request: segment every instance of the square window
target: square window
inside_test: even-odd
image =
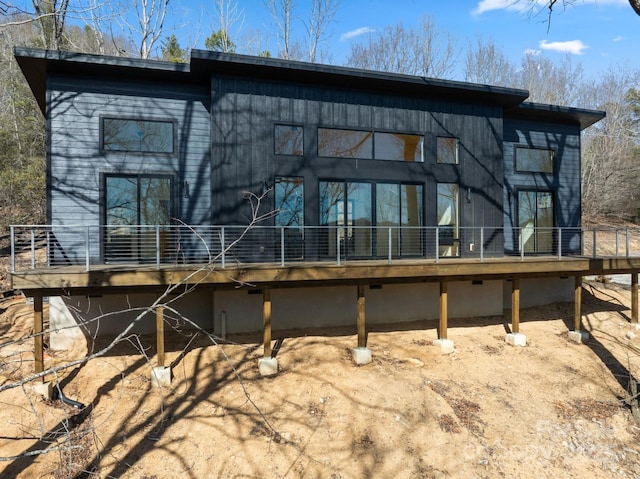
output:
[[[437,137],[437,163],[448,164],[459,164],[459,139],[452,137]]]
[[[303,156],[304,150],[304,134],[302,126],[288,125],[274,125],[274,151],[276,155]]]

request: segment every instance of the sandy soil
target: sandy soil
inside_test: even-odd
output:
[[[256,364],[261,352],[258,337],[234,336],[231,343],[216,348],[200,335],[186,348],[190,336],[173,333],[167,345],[167,360],[174,363],[172,387],[161,390],[150,388],[150,368],[155,364],[154,337],[132,337],[110,353],[59,377],[65,395],[90,406],[80,412],[58,401],[46,401],[27,386],[0,392],[0,456],[24,456],[0,463],[0,476],[25,478],[110,477],[133,478],[298,478],[531,478],[640,478],[640,428],[623,402],[631,373],[638,377],[640,340],[629,326],[629,291],[619,287],[587,284],[584,291],[585,325],[593,336],[584,346],[568,342],[566,333],[572,321],[572,304],[559,304],[522,311],[521,331],[528,336],[527,348],[505,345],[503,317],[488,317],[450,321],[449,337],[456,345],[455,353],[445,356],[431,342],[436,337],[435,322],[420,322],[369,331],[368,344],[375,358],[371,364],[357,368],[348,354],[357,341],[353,330],[289,331],[273,335],[284,339],[277,356],[282,370],[275,378],[260,378]],[[30,342],[6,345],[30,332],[30,306],[21,298],[0,299],[0,383],[8,384],[33,370],[33,354]],[[58,364],[83,354],[78,351],[49,352],[46,364]],[[46,454],[27,455],[52,446],[60,449]]]

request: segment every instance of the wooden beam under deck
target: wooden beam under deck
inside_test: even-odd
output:
[[[439,311],[439,317],[438,338],[443,340],[447,339],[448,321],[448,290],[446,281],[441,281],[440,284]]]
[[[252,264],[229,267],[224,269],[192,265],[188,267],[164,266],[159,270],[147,265],[113,266],[93,266],[91,272],[76,266],[46,268],[12,273],[12,287],[28,293],[48,295],[81,294],[97,294],[107,292],[161,288],[181,282],[210,286],[214,288],[234,288],[240,285],[291,287],[364,283],[403,283],[530,278],[631,273],[640,271],[640,257],[622,258],[538,258],[525,258],[524,262],[518,258],[506,257],[485,259],[483,263],[476,259],[448,259],[435,263],[431,260],[398,260],[391,265],[384,261],[354,261],[338,265],[334,263],[297,263],[286,266]]]
[[[582,276],[575,276],[575,287],[574,310],[574,331],[581,331],[582,325]]]
[[[164,307],[159,305],[156,309],[157,350],[157,357],[158,367],[164,367],[165,363],[165,345],[164,322]]]
[[[263,290],[263,357],[268,358],[272,357],[272,351],[271,340],[272,336],[271,317],[272,312],[271,297],[271,291],[268,287]]]
[[[512,281],[512,291],[511,300],[512,312],[512,323],[511,327],[512,333],[519,333],[520,305],[520,284],[519,279],[515,278]]]
[[[35,371],[36,374],[44,371],[44,356],[43,333],[44,328],[43,311],[43,295],[36,295],[33,297],[34,315],[34,349]],[[44,376],[41,380],[44,381]]]
[[[631,307],[632,311],[631,318],[631,324],[637,325],[639,320],[638,315],[638,273],[635,272],[631,274]]]
[[[365,348],[367,340],[366,332],[365,309],[365,286],[362,284],[358,284],[357,289],[358,294],[357,301],[357,328],[358,344],[358,348]]]

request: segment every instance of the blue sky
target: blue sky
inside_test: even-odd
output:
[[[519,63],[526,51],[534,51],[553,60],[560,60],[568,54],[577,62],[581,63],[587,75],[593,76],[604,72],[612,64],[625,64],[635,69],[640,69],[640,19],[631,8],[627,0],[575,0],[574,5],[564,10],[559,1],[548,26],[546,10],[533,16],[519,10],[512,0],[439,1],[431,0],[342,0],[330,30],[331,35],[323,46],[331,55],[333,64],[344,64],[352,43],[377,35],[386,26],[401,22],[407,27],[414,26],[422,15],[430,15],[435,18],[437,26],[457,39],[459,47],[464,48],[479,35],[496,43],[513,63]],[[242,33],[254,30],[273,31],[273,23],[263,0],[237,0],[238,7],[244,18]],[[209,32],[215,25],[215,14],[204,14],[202,32]],[[297,16],[302,17],[307,9],[308,0],[297,0]],[[268,49],[275,50],[275,34],[272,33]],[[204,33],[196,46],[203,49],[203,40],[208,34]],[[298,19],[294,28],[300,32],[304,30]]]

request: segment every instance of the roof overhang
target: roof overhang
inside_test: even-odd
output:
[[[96,55],[29,48],[15,47],[14,55],[33,93],[42,112],[46,115],[46,80],[49,73],[97,76],[103,78],[108,77],[125,78],[152,79],[158,81],[191,81],[188,64],[122,57]]]
[[[510,118],[543,122],[551,122],[567,124],[575,124],[579,125],[582,131],[607,116],[605,111],[575,108],[529,102],[524,102],[513,108],[505,110],[505,118]]]
[[[264,57],[258,57],[200,50],[191,50],[191,72],[203,75],[227,75],[281,81],[292,82],[357,90],[379,91],[387,94],[406,95],[450,100],[458,102],[483,103],[504,107],[516,106],[529,96],[529,92],[524,90],[454,81],[373,71]]]

